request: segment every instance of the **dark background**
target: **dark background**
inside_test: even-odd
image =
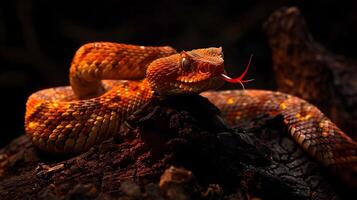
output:
[[[262,28],[262,24],[273,11],[282,6],[298,6],[305,17],[315,39],[332,51],[355,59],[357,50],[357,1],[347,0],[341,1],[309,0],[278,0],[274,1],[260,0],[226,1],[203,1],[199,0],[185,1],[126,1],[118,0],[89,2],[91,1],[59,1],[11,0],[0,2],[0,118],[0,146],[7,144],[10,140],[23,133],[23,121],[26,98],[32,93],[40,89],[62,85],[68,85],[68,70],[73,54],[84,43],[95,41],[107,41],[145,45],[170,45],[180,50],[185,50],[213,46],[222,46],[224,51],[226,67],[232,76],[237,75],[241,72],[250,55],[254,54],[252,67],[247,77],[256,80],[246,85],[247,88],[254,88],[275,89],[274,76],[272,71],[269,47]],[[239,87],[230,85],[225,88]]]

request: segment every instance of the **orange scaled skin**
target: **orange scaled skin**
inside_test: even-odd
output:
[[[224,82],[214,75],[224,70],[221,48],[211,48],[194,50],[189,52],[183,52],[178,55],[172,47],[148,47],[111,43],[100,42],[87,44],[83,46],[76,52],[70,68],[70,79],[71,87],[60,87],[41,90],[31,95],[28,99],[26,107],[25,125],[26,133],[31,137],[34,144],[42,150],[55,153],[73,153],[85,151],[92,146],[108,138],[118,130],[120,124],[127,116],[152,98],[154,92],[160,95],[165,95],[185,93],[199,93],[205,90],[216,88]],[[103,80],[101,79],[139,79],[143,77],[143,81]],[[185,58],[185,64],[190,63],[189,68],[182,68],[182,62]]]
[[[75,54],[70,70],[70,80],[71,86],[52,88],[39,91],[31,95],[27,102],[25,121],[26,132],[38,148],[52,153],[69,153],[85,151],[93,145],[111,137],[111,134],[117,132],[120,124],[127,116],[152,98],[154,93],[158,95],[167,95],[189,93],[201,93],[222,110],[222,114],[231,125],[238,124],[245,120],[250,120],[258,115],[265,114],[272,116],[282,115],[292,137],[300,145],[316,159],[339,174],[352,185],[357,183],[355,176],[357,169],[357,144],[328,119],[315,107],[302,99],[278,92],[254,90],[214,92],[204,92],[221,86],[223,82],[218,76],[225,71],[221,48],[207,48],[178,53],[172,47],[148,47],[111,43],[100,42],[83,45]],[[142,81],[125,81],[119,79],[142,79]],[[115,79],[110,81],[105,79]]]

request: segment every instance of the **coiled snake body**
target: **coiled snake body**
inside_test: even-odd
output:
[[[29,97],[26,107],[25,126],[26,132],[38,148],[52,153],[83,152],[95,144],[108,138],[117,131],[121,122],[131,113],[148,101],[155,95],[172,95],[184,93],[200,93],[221,109],[223,115],[229,124],[237,124],[263,114],[272,116],[282,115],[293,139],[314,158],[344,177],[344,179],[355,180],[357,169],[357,144],[327,118],[314,106],[303,100],[293,96],[277,92],[260,90],[206,91],[221,86],[224,80],[229,81],[235,80],[225,75],[222,48],[207,48],[178,53],[172,47],[149,47],[102,42],[85,44],[76,53],[73,59],[70,70],[70,80],[71,86],[46,89],[36,92]],[[143,79],[142,81],[126,80],[121,79]]]

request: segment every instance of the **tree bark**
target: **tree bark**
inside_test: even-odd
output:
[[[340,193],[346,193],[333,178],[294,143],[285,131],[281,117],[271,119],[265,118],[256,119],[248,125],[254,128],[247,130],[228,127],[219,115],[219,111],[206,99],[197,95],[187,95],[164,99],[157,99],[149,103],[132,115],[113,138],[93,147],[89,151],[79,155],[50,155],[35,148],[27,136],[21,136],[0,151],[0,194],[3,199],[21,199],[25,198],[40,199],[228,199],[249,199],[256,197],[267,199],[338,199]]]

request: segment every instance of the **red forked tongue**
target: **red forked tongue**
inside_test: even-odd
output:
[[[239,77],[233,78],[230,77],[224,73],[220,74],[221,78],[226,81],[232,83],[239,83],[242,85],[243,89],[244,87],[243,83],[246,82],[252,81],[254,79],[247,80],[243,80],[243,79],[248,71],[251,64],[251,62],[253,55],[251,55],[248,63],[244,71]]]

